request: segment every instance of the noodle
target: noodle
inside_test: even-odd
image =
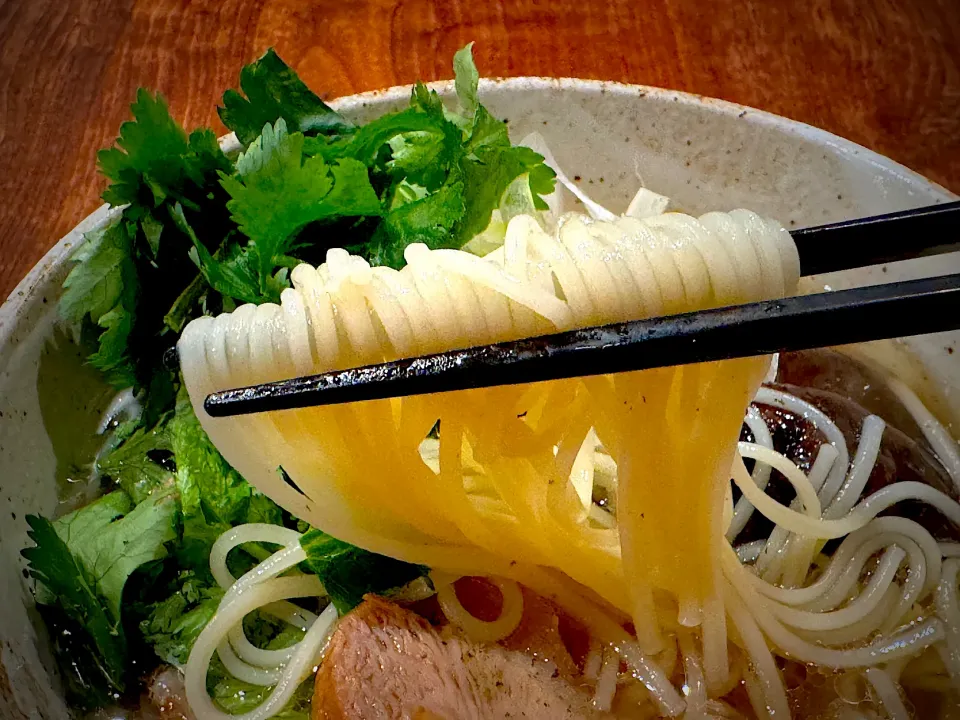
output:
[[[890,720],[909,720],[910,715],[903,702],[899,689],[887,673],[877,668],[869,668],[864,671],[864,675],[875,691],[881,704]]]
[[[609,712],[616,691],[617,675],[620,659],[618,653],[608,646],[601,651],[601,665],[597,676],[595,693],[593,701],[594,708],[601,712]]]
[[[944,563],[942,576],[935,595],[935,606],[938,616],[944,623],[946,630],[946,639],[945,646],[940,649],[942,659],[954,683],[960,684],[960,601],[958,601],[958,583],[960,583],[960,559],[952,558]]]
[[[245,615],[265,605],[280,600],[317,594],[318,580],[312,576],[300,577],[276,578],[253,585],[229,603],[222,604],[217,613],[200,634],[193,647],[184,673],[187,698],[198,720],[223,720],[228,717],[243,720],[262,720],[268,718],[285,705],[300,683],[309,673],[333,627],[337,612],[331,603],[310,628],[281,674],[270,696],[255,709],[243,715],[231,715],[220,710],[213,704],[206,691],[206,674],[211,658],[231,628],[240,623]]]
[[[642,197],[627,218],[591,206],[592,217],[564,215],[551,233],[526,214],[509,218],[503,248],[484,257],[416,244],[406,247],[404,269],[377,267],[334,247],[319,268],[300,265],[277,305],[248,306],[188,325],[178,345],[185,382],[200,421],[229,462],[254,485],[304,521],[360,548],[431,567],[441,611],[474,642],[498,642],[518,628],[525,608],[519,583],[552,600],[583,623],[591,637],[582,675],[594,684],[593,706],[604,713],[614,707],[621,659],[664,716],[737,716],[721,699],[742,679],[757,715],[789,716],[790,704],[774,654],[828,668],[854,669],[892,719],[907,713],[897,683],[902,663],[928,649],[942,656],[955,682],[960,678],[959,551],[908,519],[876,515],[904,500],[925,502],[960,526],[960,503],[924,483],[899,481],[861,499],[881,450],[886,423],[867,415],[852,459],[839,425],[811,403],[759,382],[776,378],[776,359],[754,358],[586,378],[216,419],[202,411],[203,398],[214,390],[594,325],[771,298],[793,292],[800,271],[795,248],[783,228],[748,211],[702,215],[657,214],[658,198]],[[305,557],[297,533],[273,526],[245,526],[226,533],[214,546],[210,568],[226,593],[217,614],[198,639],[188,663],[188,696],[200,720],[221,718],[205,690],[206,669],[216,651],[229,672],[244,681],[274,688],[267,702],[241,720],[264,720],[284,703],[318,656],[337,619],[331,605],[317,617],[286,601],[302,595],[326,597],[316,577],[288,575]],[[774,448],[774,434],[752,401],[800,416],[825,437],[808,474]],[[269,612],[306,631],[303,641],[281,651],[256,648],[243,633],[242,617],[255,610]],[[504,597],[499,618],[488,622],[473,616],[459,600],[452,580],[465,575],[488,576]],[[945,431],[909,391],[893,386],[960,488],[960,457]],[[230,549],[252,541],[283,548],[238,580],[226,568]],[[768,538],[731,547],[756,511],[775,523]],[[773,469],[787,479],[797,495],[789,507],[766,493]],[[681,694],[669,679],[679,659],[685,680]],[[819,554],[827,539],[844,538],[831,558]],[[755,442],[736,442],[745,421]],[[297,487],[288,486],[275,470],[281,463]],[[743,495],[734,505],[730,476]],[[439,421],[439,439],[426,437]],[[936,615],[922,608],[933,597]],[[623,629],[629,617],[636,636]]]
[[[437,597],[442,610],[448,619],[466,633],[468,637],[476,642],[496,642],[508,636],[519,626],[523,613],[523,597],[518,584],[514,581],[491,577],[489,579],[502,593],[502,609],[499,617],[493,621],[483,621],[472,615],[461,603],[452,582],[437,584]]]
[[[894,378],[888,378],[888,385],[904,406],[913,417],[943,466],[953,481],[956,492],[960,494],[960,450],[958,450],[957,443],[911,390],[901,380]]]

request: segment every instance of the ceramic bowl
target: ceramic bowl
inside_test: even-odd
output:
[[[616,211],[622,211],[640,183],[671,198],[689,213],[745,207],[779,219],[788,229],[952,200],[955,196],[917,174],[862,147],[815,128],[752,109],[702,97],[646,87],[568,79],[517,78],[482,83],[482,100],[497,116],[506,119],[515,141],[533,130],[542,133],[567,175],[576,177],[587,194]],[[78,439],[91,432],[109,394],[58,326],[56,306],[71,254],[83,240],[83,234],[104,224],[114,212],[101,207],[56,244],[14,290],[0,312],[0,546],[0,718],[62,718],[68,715],[47,647],[48,640],[33,608],[33,595],[18,551],[27,544],[25,514],[57,512],[59,500],[83,486],[84,468],[74,460],[82,448]],[[960,353],[952,355],[958,334],[941,334],[904,342],[916,355],[908,360],[896,343],[881,348],[884,357],[940,398],[941,419],[956,421],[960,399]],[[931,259],[811,279],[810,286],[836,287],[960,271],[960,255]],[[333,104],[349,117],[363,121],[403,105],[410,94],[407,87],[342,98]],[[433,85],[442,95],[452,94],[452,82]]]

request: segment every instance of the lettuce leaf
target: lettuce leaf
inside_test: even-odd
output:
[[[300,542],[307,555],[306,564],[320,579],[339,613],[344,614],[362,602],[363,596],[368,593],[379,593],[402,586],[415,579],[428,573],[429,569],[423,566],[410,564],[385,556],[369,552],[339,540],[317,529],[311,529],[302,536]]]
[[[181,389],[171,425],[172,446],[177,465],[175,480],[179,495],[183,529],[181,542],[178,547],[178,559],[183,567],[194,569],[205,575],[209,574],[209,555],[211,546],[221,534],[234,525],[246,522],[261,522],[283,525],[284,514],[277,505],[250,486],[224,459],[216,449],[197,419],[185,389]]]

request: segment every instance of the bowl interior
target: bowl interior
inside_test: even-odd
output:
[[[954,196],[909,170],[867,150],[814,128],[729,103],[656,89],[590,81],[522,78],[482,83],[482,99],[495,115],[507,119],[514,141],[535,130],[545,136],[560,165],[592,197],[616,211],[622,211],[640,184],[667,195],[689,213],[746,207],[777,218],[788,227],[799,227],[950,200]],[[50,671],[42,625],[36,621],[30,584],[24,577],[19,550],[27,544],[24,514],[56,512],[59,497],[82,494],[84,445],[110,396],[107,390],[84,364],[75,345],[57,323],[56,304],[70,253],[86,232],[104,223],[111,213],[101,208],[62,240],[20,284],[0,311],[0,491],[6,516],[0,519],[0,643],[0,717],[67,717],[56,677]],[[880,344],[872,354],[908,372],[916,385],[936,386],[947,400],[937,408],[943,419],[960,423],[960,355],[953,356],[960,334],[950,333],[904,341],[921,362],[905,359],[897,343]],[[950,256],[810,279],[810,286],[839,287],[960,271],[960,253]],[[406,103],[408,87],[343,98],[334,104],[350,118],[365,120]],[[452,93],[452,82],[433,85],[443,96]]]

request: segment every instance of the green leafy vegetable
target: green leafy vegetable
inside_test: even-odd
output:
[[[216,660],[211,666],[210,677],[213,681],[208,681],[208,689],[214,701],[223,711],[235,715],[244,714],[251,711],[264,702],[270,693],[271,689],[241,681],[228,674]],[[310,720],[314,685],[313,676],[301,683],[285,707],[273,716],[273,720]]]
[[[165,320],[175,304],[180,304],[172,321],[181,327],[189,313],[197,314],[200,294],[184,296],[197,274],[186,253],[192,243],[170,220],[169,211],[175,204],[186,208],[204,243],[216,249],[230,228],[225,193],[218,185],[218,173],[233,170],[230,162],[220,150],[212,130],[198,130],[188,135],[172,118],[163,97],[141,90],[131,108],[133,119],[123,124],[115,146],[98,153],[99,169],[111,181],[103,196],[113,206],[125,205],[121,216],[104,230],[91,235],[75,257],[78,262],[67,278],[60,311],[67,322],[92,330],[99,348],[88,358],[118,390],[132,386],[143,395],[150,386],[158,390],[172,385],[172,372],[164,368],[161,358],[173,339],[162,337],[167,329]],[[153,392],[146,400],[148,424],[161,416],[164,402],[172,402],[172,393]]]
[[[100,474],[112,478],[132,499],[134,503],[139,503],[158,489],[167,488],[171,485],[171,471],[159,461],[170,454],[172,449],[169,433],[164,423],[149,430],[139,428],[119,446],[99,459],[97,469]]]
[[[280,295],[268,284],[274,270],[291,247],[298,231],[311,222],[345,216],[379,215],[380,202],[370,183],[365,166],[353,159],[343,158],[331,166],[321,156],[305,157],[303,152],[304,136],[300,133],[288,134],[285,121],[281,118],[274,127],[264,126],[262,135],[238,160],[238,176],[222,178],[222,184],[232,198],[227,205],[235,222],[251,241],[248,251],[252,257],[252,269],[259,281],[259,293],[277,302]]]
[[[234,310],[238,303],[277,302],[298,262],[321,263],[328,248],[342,245],[375,265],[403,266],[405,249],[412,243],[485,252],[502,241],[506,223],[515,215],[545,208],[542,196],[553,190],[554,174],[532,150],[511,145],[506,125],[481,106],[471,45],[454,56],[457,108],[448,108],[437,93],[417,83],[406,108],[357,127],[328,107],[272,50],[240,72],[239,88],[225,92],[220,116],[246,148],[232,160],[221,151],[212,129],[183,130],[161,96],[140,89],[115,144],[98,155],[100,170],[109,182],[103,199],[122,210],[107,227],[87,237],[65,282],[60,308],[62,317],[96,348],[88,358],[117,389],[132,388],[144,411],[113,432],[112,446],[97,462],[98,472],[121,488],[54,523],[31,517],[34,547],[24,551],[37,584],[41,613],[65,633],[56,635],[55,645],[70,692],[85,709],[110,702],[130,684],[130,669],[150,647],[163,661],[182,664],[223,594],[209,573],[209,547],[226,529],[246,521],[293,525],[293,519],[247,483],[218,453],[197,420],[170,356],[178,334],[193,317]],[[388,591],[424,574],[427,569],[370,553],[313,530],[303,537],[310,568],[319,575],[342,613],[360,602],[364,593]],[[217,704],[232,712],[246,712],[263,700],[264,690],[229,678],[216,661],[208,680]],[[283,647],[301,632],[253,612],[244,622],[248,636],[261,646]],[[250,543],[227,558],[231,572],[241,574],[271,550]],[[308,718],[310,691],[307,682],[280,718]]]
[[[174,418],[171,423],[172,445],[177,464],[176,481],[182,514],[183,534],[178,550],[179,561],[185,566],[208,573],[210,547],[220,535],[235,524],[246,522],[262,522],[283,525],[283,514],[279,507],[250,486],[223,458],[213,445],[195,415],[185,390],[181,390]]]
[[[366,551],[336,539],[314,528],[301,536],[301,545],[307,554],[306,565],[318,575],[338,611],[344,614],[360,603],[366,593],[378,593],[405,585],[409,582],[428,573],[429,569],[423,566],[410,564],[385,556]]]
[[[57,533],[94,583],[95,591],[105,602],[113,617],[119,621],[123,589],[129,576],[144,563],[164,558],[167,554],[165,544],[176,539],[176,499],[170,494],[154,494],[132,509],[130,497],[120,491],[115,491],[84,507],[65,516],[54,523]]]
[[[211,130],[198,130],[188,136],[170,115],[167,105],[160,95],[152,95],[141,87],[131,108],[134,120],[123,123],[116,147],[103,150],[97,154],[101,172],[112,182],[104,194],[104,200],[112,205],[136,204],[144,208],[161,205],[168,197],[176,197],[182,202],[188,201],[189,186],[202,188],[210,178],[211,171],[230,169],[229,162],[221,151]]]
[[[240,87],[247,97],[232,89],[225,92],[223,98],[223,107],[218,108],[219,115],[226,126],[235,132],[242,143],[247,146],[257,138],[264,126],[283,119],[290,128],[302,133],[344,134],[352,129],[352,124],[329,107],[304,84],[292,69],[283,62],[273,49],[269,49],[260,59],[242,69],[240,75]]]
[[[218,587],[206,584],[190,571],[181,574],[179,588],[167,598],[151,606],[148,617],[140,623],[139,628],[146,642],[151,645],[158,656],[165,662],[179,666],[185,665],[195,641],[200,633],[214,615],[224,592]]]
[[[125,687],[126,641],[117,619],[110,613],[96,593],[93,580],[77,561],[50,521],[36,516],[28,516],[27,521],[31,529],[27,534],[36,546],[22,550],[22,554],[28,562],[29,572],[55,599],[48,614],[57,623],[54,627],[71,632],[69,646],[57,645],[63,651],[61,665],[70,669],[65,674],[74,700],[86,709],[108,701],[111,693],[123,691]]]
[[[72,700],[85,709],[109,702],[115,694],[123,692],[129,682],[129,650],[122,624],[121,601],[126,581],[135,570],[166,555],[164,544],[175,539],[176,502],[172,496],[155,495],[132,510],[129,496],[117,490],[53,523],[43,518],[28,515],[29,536],[36,546],[22,550],[31,574],[40,584],[38,600],[41,611],[58,631],[54,650],[60,655]]]
[[[477,94],[479,79],[479,74],[475,65],[472,54],[473,43],[471,42],[454,55],[453,64],[455,75],[455,89],[463,111],[468,116],[473,116],[479,105]]]
[[[88,360],[103,373],[108,382],[119,388],[129,387],[135,383],[136,375],[133,361],[129,354],[127,341],[131,331],[135,315],[139,282],[132,258],[132,239],[129,222],[116,221],[102,230],[87,234],[85,243],[79,248],[75,257],[77,263],[66,278],[60,304],[61,315],[69,322],[79,327],[88,319],[99,328],[99,348]]]

